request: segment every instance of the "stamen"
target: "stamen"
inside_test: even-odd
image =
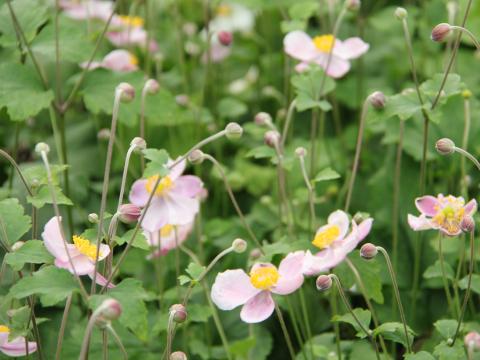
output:
[[[93,244],[88,240],[82,237],[75,235],[71,238],[75,246],[80,253],[88,257],[92,260],[95,260],[97,251],[97,246]],[[98,257],[102,256],[101,252],[100,252]]]
[[[280,275],[275,267],[271,266],[260,266],[253,270],[250,274],[250,280],[253,286],[258,289],[267,290],[269,289],[277,283]]]
[[[161,180],[155,192],[155,195],[159,196],[163,194],[166,190],[170,189],[173,185],[173,182],[169,176],[164,176]],[[158,175],[153,175],[155,176],[152,176],[147,179],[147,183],[145,184],[146,190],[150,193],[152,193],[154,186],[158,179]]]
[[[335,241],[338,237],[340,234],[340,230],[339,226],[335,225],[333,225],[329,226],[320,232],[317,233],[313,241],[312,240],[312,244],[320,249],[323,249],[331,245],[331,243]]]
[[[313,38],[313,42],[317,49],[322,52],[329,53],[332,51],[334,45],[335,39],[335,38],[332,34],[328,34],[328,35],[317,36]]]
[[[10,328],[4,325],[0,325],[0,333],[10,333]]]

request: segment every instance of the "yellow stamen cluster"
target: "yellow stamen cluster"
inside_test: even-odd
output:
[[[271,266],[261,266],[258,267],[250,273],[250,280],[252,285],[256,288],[264,290],[268,290],[277,283],[280,275],[275,267]]]
[[[313,241],[312,240],[312,244],[320,249],[323,249],[331,245],[331,243],[337,239],[340,234],[340,230],[339,226],[335,225],[333,225],[329,226],[320,232],[317,233]]]
[[[317,36],[313,38],[313,42],[317,49],[322,52],[329,53],[332,51],[334,45],[335,39],[334,35],[329,34],[327,35]]]
[[[160,229],[160,237],[163,238],[164,238],[170,235],[172,232],[174,228],[173,225],[168,224],[164,226]]]
[[[137,65],[139,64],[139,60],[138,59],[135,55],[131,54],[130,53],[129,60],[130,64],[133,65]]]
[[[159,196],[163,194],[166,190],[170,189],[173,185],[173,182],[169,176],[166,176],[161,179],[159,184],[155,192],[155,195]],[[152,176],[147,179],[147,183],[145,185],[146,190],[151,194],[153,190],[158,179],[158,175],[153,175],[155,176]]]
[[[119,17],[122,22],[123,23],[128,26],[136,27],[140,27],[144,26],[144,22],[143,18],[136,16],[132,16],[120,15]]]
[[[217,15],[222,16],[228,16],[232,13],[232,9],[229,5],[225,4],[222,4],[218,6],[216,10]]]
[[[10,333],[10,328],[4,325],[0,325],[0,333]]]
[[[88,257],[92,260],[95,260],[97,251],[97,246],[93,244],[88,240],[82,237],[75,235],[71,238],[75,246],[80,253]],[[100,252],[98,257],[102,256],[101,252]]]
[[[433,218],[433,222],[448,232],[453,234],[458,232],[460,229],[460,225],[465,213],[465,211],[463,207],[456,209],[450,206],[446,206],[436,214]]]

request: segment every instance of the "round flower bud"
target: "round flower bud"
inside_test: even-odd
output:
[[[360,9],[361,5],[361,1],[359,0],[347,0],[346,6],[348,10],[353,11],[358,11]]]
[[[111,135],[110,129],[106,128],[99,130],[99,132],[97,134],[97,138],[100,140],[108,140],[110,137],[110,133]]]
[[[172,353],[171,354],[169,360],[187,360],[187,357],[185,353],[181,351],[177,351]]]
[[[100,317],[104,320],[110,321],[115,320],[119,318],[122,312],[122,308],[120,303],[116,300],[112,298],[111,298],[104,300],[100,306]]]
[[[274,148],[277,146],[280,140],[281,136],[279,132],[278,131],[270,130],[271,131],[267,131],[264,136],[264,141],[267,146]]]
[[[231,32],[225,31],[220,31],[218,34],[218,39],[221,44],[225,46],[230,46],[233,40],[233,35]]]
[[[376,91],[369,96],[369,101],[372,106],[376,109],[382,109],[385,107],[386,99],[385,95],[382,93],[384,92]]]
[[[362,212],[358,212],[354,214],[353,219],[357,225],[361,224],[363,221],[370,217],[371,216],[367,213]]]
[[[405,8],[401,7],[397,7],[394,13],[395,17],[399,20],[403,20],[407,18],[408,14],[407,10]]]
[[[455,150],[455,145],[453,141],[451,139],[447,138],[442,138],[436,142],[435,147],[438,153],[442,155],[447,155],[453,153]]]
[[[440,42],[446,39],[446,37],[450,34],[451,30],[450,24],[446,23],[440,23],[433,28],[431,34],[431,40],[435,41],[436,42]]]
[[[133,204],[122,204],[119,209],[119,219],[123,222],[129,224],[129,223],[133,223],[137,221],[141,215],[142,211],[139,207]]]
[[[305,157],[307,153],[307,150],[303,147],[297,147],[295,150],[295,155],[298,157]]]
[[[98,214],[94,213],[90,213],[87,218],[89,222],[93,224],[97,224],[99,222],[99,218]]]
[[[460,226],[463,232],[470,233],[468,232],[473,232],[475,228],[475,222],[472,216],[468,215],[464,216],[461,222]]]
[[[470,90],[466,89],[467,90],[462,91],[462,93],[461,93],[463,98],[466,99],[468,99],[472,97],[472,92]]]
[[[188,161],[193,164],[200,164],[204,161],[205,157],[205,154],[200,150],[197,149],[193,151],[188,155]]]
[[[471,348],[475,350],[480,350],[480,335],[478,332],[472,331],[471,331],[464,337],[464,341],[465,345],[467,348]]]
[[[47,153],[48,154],[50,150],[49,145],[43,142],[39,142],[41,143],[37,143],[35,147],[35,152],[39,154],[43,153]]]
[[[145,150],[147,146],[146,142],[143,138],[139,137],[134,137],[136,138],[133,138],[130,144],[130,146],[134,146],[136,150]]]
[[[249,255],[250,260],[254,261],[255,260],[259,259],[262,255],[262,253],[260,249],[256,248],[252,250]]]
[[[125,103],[128,103],[132,101],[135,97],[135,90],[131,84],[125,82],[121,82],[116,88],[116,92],[118,92],[120,96],[120,100]]]
[[[226,136],[229,139],[237,139],[241,137],[243,133],[243,129],[238,123],[234,122],[229,122],[225,128]]]
[[[22,241],[18,241],[16,242],[12,245],[11,250],[14,252],[20,249],[20,248],[26,243]]]
[[[190,100],[188,96],[189,95],[181,94],[180,94],[175,97],[175,99],[176,103],[181,106],[185,107],[189,105]]]
[[[260,112],[256,114],[254,120],[257,125],[261,126],[266,125],[272,123],[272,120],[271,115],[265,112]]]
[[[153,79],[148,79],[145,84],[144,86],[146,90],[147,93],[153,95],[158,93],[160,86],[157,80]]]
[[[233,241],[231,246],[236,253],[244,253],[247,248],[247,243],[245,240],[238,238]]]
[[[197,30],[197,25],[193,22],[187,22],[183,24],[182,29],[184,33],[188,36],[192,36],[195,35],[198,29]]]
[[[332,284],[332,280],[330,276],[326,275],[320,275],[316,280],[316,286],[319,291],[325,291],[331,288]]]
[[[40,179],[34,178],[33,178],[30,183],[31,188],[33,189],[37,189],[41,184],[39,180]]]
[[[378,251],[377,247],[374,245],[370,243],[367,243],[363,245],[360,250],[360,256],[365,259],[369,260],[375,258],[378,252]]]
[[[173,321],[177,323],[183,323],[187,318],[187,312],[185,306],[181,304],[175,304],[170,307],[170,313],[173,317]]]

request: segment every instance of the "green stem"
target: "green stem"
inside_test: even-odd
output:
[[[342,360],[341,340],[340,335],[340,330],[338,322],[334,322],[333,324],[335,336],[335,340],[338,358],[338,360]],[[338,307],[336,294],[337,294],[335,288],[332,288],[331,293],[329,300],[332,313],[332,318],[336,316],[338,313]]]
[[[295,353],[286,325],[282,314],[280,309],[276,303],[275,304],[275,308],[276,314],[278,319],[285,339],[290,356],[292,360],[295,360]]]
[[[69,313],[71,308],[72,298],[72,294],[70,294],[67,298],[63,314],[60,328],[58,336],[57,345],[55,356],[55,360],[60,360],[63,341],[67,322]]]
[[[470,129],[471,120],[470,101],[469,97],[464,97],[464,129],[462,139],[462,149],[465,149],[465,151],[468,151],[468,144]],[[461,157],[461,194],[466,198],[468,193],[467,187],[466,174],[466,170],[465,157]]]
[[[124,358],[124,359],[128,359],[128,355],[124,346],[121,340],[121,339],[111,325],[110,324],[105,327],[107,328],[110,333],[113,337],[118,346],[121,351]]]
[[[304,346],[301,345],[305,343],[302,337],[299,327],[299,323],[290,299],[287,295],[286,300],[286,302],[288,309],[296,338],[298,343],[302,350],[302,357],[306,360],[306,355],[304,351]]]

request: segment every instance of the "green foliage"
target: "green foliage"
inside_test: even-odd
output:
[[[144,177],[148,177],[156,175],[160,176],[164,176],[168,174],[168,170],[166,166],[169,157],[168,153],[164,150],[152,149],[143,149],[143,154],[146,159],[150,160],[146,168],[144,173]]]
[[[451,319],[446,319],[442,320],[439,320],[436,322],[434,324],[435,329],[440,333],[445,340],[452,339],[456,331],[458,325],[458,321]]]
[[[301,112],[309,109],[313,109],[317,108],[323,111],[329,111],[331,107],[330,103],[325,100],[318,100],[323,96],[329,93],[335,89],[335,83],[331,78],[324,75],[324,71],[317,67],[316,67],[308,71],[298,75],[294,75],[291,80],[292,84],[295,88],[296,96],[295,100],[297,110]]]
[[[359,322],[360,322],[361,326],[359,325],[357,321],[351,313],[347,313],[343,315],[337,315],[332,318],[333,321],[342,322],[348,323],[352,325],[355,329],[357,331],[356,336],[360,338],[364,338],[368,336],[362,328],[368,331],[370,326],[371,318],[371,314],[369,310],[365,310],[360,308],[356,308],[352,310]]]
[[[31,220],[30,216],[24,214],[24,208],[18,203],[20,202],[16,199],[11,198],[0,201],[0,237],[8,244],[12,245],[28,232],[31,227]]]
[[[34,264],[53,263],[53,257],[48,251],[45,247],[43,241],[35,240],[29,240],[19,249],[13,252],[9,253],[5,255],[5,262],[11,266],[14,271],[19,271],[23,268],[25,264]]]
[[[377,327],[373,332],[373,335],[376,336],[381,335],[384,339],[393,341],[394,342],[399,343],[406,347],[407,345],[407,341],[411,345],[414,339],[414,332],[407,326],[408,337],[408,341],[405,335],[404,327],[402,323],[394,322],[385,322]]]

